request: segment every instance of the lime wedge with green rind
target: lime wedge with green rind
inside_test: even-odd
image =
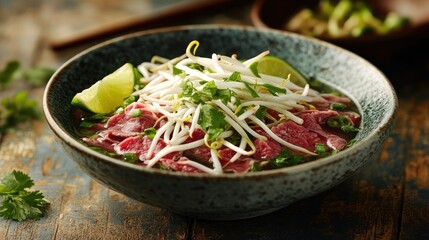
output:
[[[288,77],[290,73],[290,81],[298,85],[299,86],[304,87],[307,83],[306,77],[295,68],[283,59],[273,56],[265,56],[256,62],[257,66],[258,73],[274,76],[285,78],[289,78]]]
[[[96,113],[109,113],[113,111],[122,104],[124,99],[132,94],[135,85],[133,65],[129,63],[126,63],[115,71],[97,82],[90,87],[75,95],[72,100],[71,104],[81,109]]]

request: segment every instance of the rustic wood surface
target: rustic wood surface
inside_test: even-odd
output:
[[[43,118],[20,125],[17,129],[0,136],[0,174],[16,169],[26,172],[35,180],[35,189],[41,190],[51,202],[46,216],[40,220],[19,222],[0,219],[0,239],[429,239],[429,47],[425,40],[393,52],[389,58],[375,63],[392,82],[398,94],[400,107],[397,122],[380,155],[351,178],[334,188],[316,196],[302,200],[272,214],[247,220],[218,222],[193,219],[181,216],[137,202],[96,183],[77,168],[76,164],[65,156]],[[60,50],[53,50],[49,44],[53,41],[63,41],[67,38],[116,21],[126,21],[161,7],[170,1],[144,1],[140,0],[108,1],[94,0],[22,1],[0,0],[0,68],[11,60],[19,60],[24,67],[41,66],[57,68],[69,58],[95,42],[91,42]],[[218,9],[195,13],[191,18],[182,16],[172,22],[164,19],[158,26],[203,23],[230,23],[249,24],[249,2],[226,7],[224,11]],[[0,98],[7,97],[22,89],[28,90],[33,98],[41,102],[44,87],[29,87],[23,80],[17,80],[7,90],[0,90]],[[157,26],[153,23],[142,28]]]

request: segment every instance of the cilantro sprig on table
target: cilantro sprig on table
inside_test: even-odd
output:
[[[28,92],[25,90],[21,90],[14,93],[14,95],[10,97],[5,97],[0,99],[0,135],[10,129],[13,129],[18,123],[40,118],[41,112],[39,109],[37,101],[30,98]],[[38,67],[23,69],[18,61],[9,61],[2,70],[0,68],[0,91],[1,91],[9,87],[14,80],[20,78],[24,79],[27,84],[31,86],[41,86],[46,83],[55,70],[43,67]]]
[[[0,125],[0,134],[16,126],[18,123],[40,118],[41,114],[40,110],[38,109],[38,105],[37,101],[29,98],[28,96],[28,92],[24,91],[18,91],[13,97],[9,98],[5,98],[1,99],[0,105],[4,110],[0,109],[0,118],[1,116]]]
[[[17,221],[22,221],[28,219],[35,219],[37,220],[44,216],[47,207],[50,203],[39,190],[29,191],[28,189],[34,186],[33,180],[26,174],[20,171],[14,170],[13,171],[4,175],[0,182],[0,197],[1,201],[0,210],[0,217]]]
[[[0,89],[3,88],[7,87],[17,75],[20,65],[18,61],[11,61],[7,63],[3,70],[0,70]]]
[[[18,61],[14,60],[8,62],[4,68],[0,72],[0,89],[3,89],[9,86],[13,80],[20,78],[24,79],[29,85],[34,86],[40,86],[46,83],[49,78],[51,77],[55,70],[50,68],[42,67],[36,67],[24,69]]]

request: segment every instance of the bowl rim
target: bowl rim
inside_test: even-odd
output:
[[[167,176],[193,178],[225,179],[260,178],[270,176],[277,176],[298,174],[306,170],[313,170],[336,163],[346,157],[355,155],[362,148],[373,143],[376,139],[379,132],[387,131],[390,125],[394,125],[398,110],[398,101],[396,93],[391,83],[382,72],[369,62],[361,57],[347,50],[322,40],[309,37],[290,32],[273,29],[262,29],[251,26],[215,24],[199,24],[195,25],[185,25],[169,27],[165,27],[140,31],[116,37],[97,44],[78,53],[63,63],[50,78],[44,90],[42,101],[42,106],[45,118],[53,133],[62,141],[66,143],[71,147],[93,158],[108,164],[114,165],[147,174],[154,174],[162,176]],[[48,103],[51,90],[58,80],[57,79],[63,71],[67,71],[69,65],[93,51],[100,48],[106,47],[111,44],[129,39],[134,38],[161,33],[183,31],[214,30],[217,29],[223,29],[241,31],[249,31],[279,35],[290,36],[312,42],[342,51],[351,57],[361,61],[365,64],[372,68],[382,77],[383,83],[392,95],[393,99],[393,106],[383,118],[379,126],[358,142],[351,147],[341,151],[335,155],[323,158],[293,166],[282,168],[256,172],[240,173],[225,173],[217,175],[213,175],[205,173],[197,173],[175,172],[152,168],[148,168],[118,160],[91,149],[78,141],[69,133],[63,130],[52,114]]]

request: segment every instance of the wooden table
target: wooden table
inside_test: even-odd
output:
[[[313,197],[302,200],[272,214],[247,220],[233,221],[205,221],[184,217],[134,201],[93,181],[78,168],[75,163],[66,157],[56,142],[52,133],[43,119],[21,124],[16,130],[0,136],[0,170],[2,174],[16,168],[28,173],[35,181],[34,189],[41,190],[51,202],[46,216],[40,220],[19,222],[0,219],[0,239],[425,239],[429,238],[429,46],[422,42],[394,53],[389,59],[376,64],[392,82],[397,91],[400,105],[399,115],[394,129],[384,146],[381,155],[348,180],[330,190]],[[120,1],[48,1],[0,1],[0,67],[10,60],[19,60],[24,67],[41,66],[56,68],[76,53],[94,43],[90,42],[60,50],[53,50],[49,44],[55,41],[65,41],[61,37],[74,36],[103,23],[108,23],[113,18],[120,21],[135,17],[158,7],[149,1],[134,0]],[[178,17],[173,21],[164,20],[160,25],[218,22],[250,24],[248,13],[250,2],[228,7],[226,11],[213,10],[193,15],[189,18]],[[44,87],[31,87],[17,79],[7,90],[0,90],[1,98],[10,96],[18,90],[25,89],[40,102]],[[156,26],[155,22],[141,28]]]

